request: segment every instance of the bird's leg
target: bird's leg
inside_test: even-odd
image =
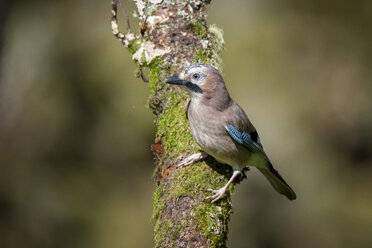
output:
[[[187,166],[196,162],[207,157],[208,155],[208,154],[204,152],[200,152],[189,156],[182,160],[177,166],[177,168],[179,168]]]
[[[239,170],[235,170],[234,169],[233,174],[225,186],[217,190],[209,189],[207,190],[210,192],[214,193],[214,195],[206,197],[205,199],[209,199],[213,200],[211,202],[213,203],[220,199],[224,194],[229,186],[233,181],[241,172]]]

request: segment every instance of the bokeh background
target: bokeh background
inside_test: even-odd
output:
[[[154,136],[152,114],[145,106],[147,99],[147,85],[133,76],[135,68],[129,54],[113,36],[110,29],[110,1],[89,0],[32,0],[0,1],[0,248],[83,247],[95,248],[108,247],[152,247],[152,193],[154,189],[152,155],[150,149]],[[222,28],[225,34],[226,50],[223,55],[225,80],[231,95],[246,111],[260,133],[265,149],[276,167],[297,193],[298,199],[291,203],[275,192],[264,178],[253,168],[248,174],[248,179],[238,185],[233,199],[234,211],[230,225],[228,247],[372,247],[372,58],[372,1],[229,0],[213,0],[208,9],[208,22]],[[134,5],[131,1],[122,1],[128,13],[133,13]],[[125,31],[125,21],[120,24]],[[131,19],[135,30],[135,20]]]

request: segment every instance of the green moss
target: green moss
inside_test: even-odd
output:
[[[176,229],[174,225],[170,220],[165,219],[161,221],[161,224],[155,225],[155,228],[159,228],[154,230],[155,234],[154,240],[155,242],[155,247],[165,247],[165,244],[161,244],[163,241],[164,243],[164,237],[168,235]],[[177,237],[173,238],[174,243]],[[175,245],[171,246],[169,247],[175,247],[173,246]],[[160,222],[159,220],[158,222]]]
[[[226,247],[227,233],[227,224],[230,218],[232,211],[232,206],[230,200],[221,200],[213,204],[208,203],[196,205],[195,209],[195,213],[198,227],[206,238],[208,239],[210,247]],[[228,198],[228,195],[223,196]]]
[[[225,177],[213,171],[213,169],[204,162],[201,161],[181,169],[177,171],[175,176],[172,181],[172,185],[170,186],[168,194],[171,199],[175,200],[183,196],[194,196],[202,194],[204,199],[208,194],[207,189],[216,187],[217,188],[223,186],[226,181]]]
[[[227,225],[224,224],[228,222],[232,210],[231,205],[227,206],[220,206],[213,204],[203,204],[196,206],[195,210],[196,218],[198,222],[197,224],[199,228],[208,240],[209,244],[209,247],[226,247],[227,233]],[[229,201],[220,201],[220,204],[229,204]]]
[[[220,55],[225,48],[224,44],[223,35],[223,30],[214,25],[210,25],[207,35],[207,44],[205,44],[206,48],[205,49],[197,48],[194,57],[194,62],[197,63],[206,63],[211,64],[217,68],[218,70],[222,71],[222,61],[220,57]]]
[[[162,185],[158,185],[160,186],[157,186],[155,191],[153,195],[153,206],[154,212],[153,210],[152,220],[156,220],[159,219],[159,215],[160,213],[164,208],[164,199],[162,198],[163,194],[163,189]]]
[[[167,153],[169,152],[169,159],[176,159],[178,156],[187,151],[191,153],[192,152],[196,152],[196,146],[190,133],[189,128],[188,122],[185,115],[184,108],[185,102],[187,97],[184,95],[177,95],[181,92],[172,92],[168,92],[168,103],[166,107],[158,119],[157,124],[158,125],[157,136],[164,138],[163,144]]]
[[[159,92],[164,88],[165,84],[164,82],[165,76],[168,71],[169,74],[169,67],[164,66],[161,57],[157,57],[152,60],[150,64],[147,65],[146,63],[143,65],[148,67],[150,71],[149,80],[149,96],[150,98],[156,96],[157,96],[158,91]]]
[[[128,50],[132,55],[140,48],[139,41],[138,39],[134,39],[130,41],[127,48],[128,48]]]
[[[167,159],[174,159],[182,153],[187,152],[196,151],[197,147],[189,131],[189,127],[184,108],[187,97],[188,99],[187,93],[181,90],[170,90],[170,86],[164,82],[165,77],[170,76],[170,67],[163,66],[163,63],[160,57],[156,57],[148,66],[150,70],[149,83],[149,92],[150,98],[148,107],[152,109],[156,115],[158,115],[156,122],[157,128],[157,132],[156,137],[162,137]],[[160,99],[163,99],[162,105],[158,106]]]
[[[172,223],[168,220],[164,219],[161,218],[161,215],[164,209],[165,205],[165,200],[163,197],[163,187],[164,186],[161,185],[157,186],[155,191],[153,195],[153,209],[152,222],[154,222],[154,234],[155,247],[160,247],[159,243],[163,240],[164,240],[164,236],[168,233],[171,228]]]
[[[164,190],[164,185],[158,186],[154,194],[154,210],[152,220],[156,221],[155,226],[155,231],[158,241],[163,240],[165,235],[171,234],[174,239],[177,238],[181,229],[179,225],[173,226],[165,219],[161,217],[165,207],[165,203],[175,202],[181,197],[186,196],[199,197],[203,199],[210,194],[207,190],[209,188],[217,189],[223,186],[227,182],[227,177],[218,173],[204,162],[199,162],[181,169],[177,169],[176,174],[170,180]],[[197,221],[197,226],[208,240],[210,247],[225,247],[226,238],[227,232],[226,231],[228,221],[232,212],[232,208],[230,200],[223,199],[230,195],[226,194],[221,200],[213,204],[208,199],[201,203],[196,204],[193,208],[195,215],[194,221]],[[220,172],[226,172],[231,169],[227,168],[220,168]],[[183,223],[188,223],[185,218],[175,222]],[[234,187],[232,185],[229,189],[232,191]],[[183,229],[187,224],[182,225]]]
[[[202,39],[206,39],[207,37],[207,30],[206,26],[201,23],[200,21],[197,21],[193,23],[192,22],[191,27],[194,33]]]
[[[174,176],[168,180],[166,187],[163,183],[157,187],[153,196],[154,208],[152,219],[155,223],[155,239],[156,247],[163,247],[159,242],[164,241],[165,235],[171,235],[174,241],[178,238],[180,230],[186,227],[190,221],[196,221],[198,227],[204,236],[208,239],[210,247],[224,247],[227,233],[225,229],[228,228],[226,224],[232,211],[231,202],[225,198],[230,196],[227,194],[219,201],[213,204],[208,199],[202,203],[198,202],[193,208],[195,214],[192,220],[190,216],[183,217],[179,220],[172,220],[172,223],[162,216],[167,204],[174,202],[185,196],[190,196],[203,199],[210,194],[207,190],[209,188],[217,189],[221,187],[227,182],[227,177],[223,175],[228,173],[230,167],[221,167],[218,174],[212,167],[203,162],[198,162],[189,166],[176,170]],[[173,223],[184,223],[181,225],[176,225]],[[210,160],[211,163],[216,163]],[[230,189],[233,190],[233,185]]]
[[[197,48],[194,57],[194,62],[197,63],[205,63],[212,64],[211,62],[212,56],[211,58],[211,53],[205,50],[203,50],[199,48]]]
[[[225,44],[223,36],[223,31],[222,29],[217,27],[216,25],[212,24],[209,27],[210,35],[213,36],[213,40],[212,43],[213,43],[215,47],[215,50],[218,54],[217,53],[218,57],[220,52],[221,53],[225,48]]]

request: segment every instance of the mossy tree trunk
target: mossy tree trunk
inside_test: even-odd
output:
[[[228,223],[232,209],[231,199],[228,195],[214,204],[204,198],[209,195],[208,188],[217,189],[223,186],[231,175],[232,171],[228,166],[217,164],[212,157],[185,167],[179,168],[175,167],[182,159],[201,150],[193,140],[189,130],[184,108],[187,97],[186,93],[177,87],[166,85],[164,79],[178,72],[185,66],[195,62],[212,64],[221,70],[220,54],[224,45],[221,30],[214,26],[207,26],[206,21],[205,6],[211,1],[191,0],[135,0],[137,7],[137,13],[141,34],[133,34],[128,28],[128,33],[124,35],[118,30],[116,15],[116,1],[113,1],[113,10],[112,27],[114,35],[128,48],[134,61],[138,67],[138,75],[143,77],[142,68],[150,69],[149,82],[149,95],[148,106],[153,112],[155,116],[156,136],[152,148],[156,158],[156,165],[155,174],[157,185],[153,198],[154,204],[153,217],[155,241],[155,247],[226,247]],[[234,189],[232,185],[230,191]]]

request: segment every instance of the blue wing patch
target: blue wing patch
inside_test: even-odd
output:
[[[245,132],[243,132],[242,135],[242,137],[244,145],[248,145],[249,146],[253,144],[253,141],[250,134]]]
[[[244,145],[244,143],[242,135],[236,128],[231,125],[228,125],[225,127],[234,140],[243,145]]]
[[[269,161],[268,157],[267,156],[264,151],[259,138],[257,132],[252,133],[255,135],[257,142],[253,140],[250,134],[246,132],[239,132],[235,127],[231,125],[226,125],[228,126],[224,126],[234,140],[243,145],[252,152],[260,155],[265,158],[265,160]]]

